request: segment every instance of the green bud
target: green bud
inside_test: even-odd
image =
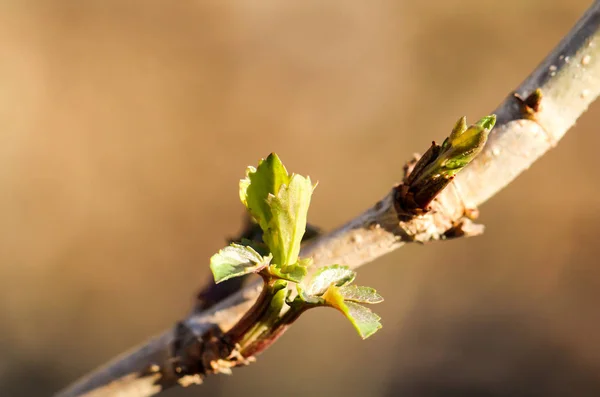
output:
[[[453,140],[455,139],[464,133],[467,129],[466,117],[464,116],[458,120],[453,129],[449,137],[449,140]]]
[[[446,149],[450,146],[450,142],[456,139],[466,131],[467,131],[466,116],[462,116],[457,122],[453,128],[449,137],[445,139],[442,145],[442,150]]]
[[[487,140],[489,133],[495,124],[496,118],[495,114],[483,118],[460,133],[455,133],[462,123],[459,121],[449,138],[446,146],[442,151],[439,158],[439,164],[443,170],[448,172],[447,176],[452,176],[462,169],[476,157],[482,150]]]
[[[425,210],[429,204],[450,182],[452,178],[466,166],[482,151],[488,136],[496,121],[496,115],[490,115],[483,118],[467,128],[465,116],[459,119],[448,136],[440,147],[434,144],[417,163],[405,181],[410,196],[406,196],[402,205],[405,210],[411,211],[415,209]]]

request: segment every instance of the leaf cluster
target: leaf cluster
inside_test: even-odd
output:
[[[240,243],[233,243],[212,256],[210,265],[216,283],[251,273],[259,273],[265,281],[265,286],[277,279],[279,289],[282,281],[296,283],[298,292],[297,296],[291,300],[286,299],[286,303],[292,308],[302,311],[312,307],[323,306],[336,308],[348,318],[362,337],[366,338],[381,328],[380,317],[361,304],[379,303],[383,300],[372,288],[350,285],[356,276],[355,272],[344,266],[334,265],[321,268],[308,283],[304,281],[312,262],[311,258],[299,258],[301,242],[306,229],[308,209],[315,186],[309,178],[296,174],[289,174],[277,155],[273,153],[266,158],[260,161],[257,167],[248,167],[245,178],[240,181],[240,198],[250,215],[262,229],[263,244],[261,245],[245,240]],[[278,299],[284,295],[277,293]]]

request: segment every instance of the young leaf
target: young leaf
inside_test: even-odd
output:
[[[292,265],[283,265],[281,266],[274,264],[268,267],[269,273],[277,278],[290,281],[297,283],[300,283],[304,277],[307,273],[307,268],[313,263],[312,258],[304,258],[299,260],[299,261]]]
[[[291,281],[297,283],[299,283],[307,273],[307,269],[299,264],[289,265],[283,267],[275,265],[269,266],[268,270],[271,275],[276,277],[280,279]]]
[[[380,317],[369,309],[356,303],[345,300],[338,287],[331,285],[327,290],[323,296],[326,304],[337,309],[345,315],[351,322],[361,337],[365,339],[373,334],[382,327],[380,321]]]
[[[296,299],[300,300],[302,302],[315,305],[325,305],[325,302],[321,297],[307,294],[307,293],[301,283],[297,283],[296,286],[297,291],[297,295]]]
[[[436,153],[430,160],[427,165],[418,170],[419,172],[411,178],[411,185],[413,188],[418,187],[422,190],[424,185],[428,185],[431,181],[441,177],[447,180],[458,173],[466,166],[482,151],[490,132],[494,126],[496,119],[496,115],[490,115],[484,117],[472,125],[467,127],[466,118],[463,117],[456,123],[449,136],[440,147],[433,145]]]
[[[274,263],[278,265],[284,265],[293,264],[297,261],[300,250],[301,241],[306,229],[307,215],[313,188],[310,178],[305,178],[299,175],[293,174],[288,185],[282,185],[276,195],[268,197],[267,202],[271,206],[272,216],[269,226],[264,232],[263,238],[265,242],[270,248],[274,258]]]
[[[287,294],[289,291],[286,289],[287,283],[281,281],[281,284],[274,287],[276,292],[271,301],[269,307],[269,311],[270,313],[267,320],[267,325],[272,326],[276,321],[279,317],[281,310],[285,303]]]
[[[351,283],[354,280],[356,273],[345,266],[333,265],[319,269],[306,288],[305,291],[306,295],[318,296],[325,293],[330,285],[334,285],[338,287]]]
[[[487,140],[489,133],[492,129],[496,121],[496,115],[491,115],[484,117],[474,124],[465,129],[466,122],[459,120],[446,143],[444,142],[444,149],[439,159],[439,164],[449,177],[457,173],[475,158],[482,150]]]
[[[242,202],[247,208],[251,215],[259,224],[263,231],[267,230],[272,217],[271,209],[267,202],[268,195],[274,195],[279,191],[281,186],[289,184],[289,176],[285,168],[277,155],[273,153],[266,158],[260,161],[257,168],[252,167],[248,167],[246,174],[246,178],[240,181],[240,198]]]
[[[350,320],[361,337],[365,339],[372,335],[383,327],[380,322],[381,317],[366,307],[356,303],[345,301],[346,311],[344,313]]]
[[[219,283],[228,279],[250,273],[257,272],[270,263],[271,257],[263,257],[251,247],[237,244],[232,244],[226,247],[210,258],[210,267],[214,277],[215,283]]]
[[[305,178],[299,175],[289,175],[277,155],[273,153],[260,162],[257,168],[249,167],[247,171],[247,177],[240,181],[240,198],[252,216],[259,224],[263,232],[263,240],[270,250],[273,256],[273,265],[278,266],[292,265],[297,262],[301,241],[306,229],[306,219],[311,196],[314,188],[309,177]]]
[[[442,145],[442,151],[443,151],[450,147],[452,142],[465,132],[468,128],[466,121],[466,116],[462,116],[457,122],[451,132],[450,136],[445,139]]]
[[[351,285],[347,285],[339,288],[339,292],[343,297],[345,301],[349,301],[359,303],[375,304],[384,301],[383,297],[377,293],[375,289],[368,287]]]

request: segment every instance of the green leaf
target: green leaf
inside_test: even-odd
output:
[[[256,220],[263,231],[263,240],[268,247],[273,256],[273,266],[283,267],[295,264],[298,260],[301,241],[306,229],[307,214],[311,196],[314,188],[309,178],[294,174],[290,176],[277,155],[273,153],[266,158],[268,159],[261,160],[257,168],[249,167],[247,171],[247,177],[240,182],[240,198],[252,216]]]
[[[233,244],[221,250],[210,258],[210,267],[216,283],[219,283],[228,279],[259,271],[270,263],[271,257],[263,257],[251,247],[237,244]]]
[[[267,201],[271,208],[273,217],[269,225],[268,229],[264,231],[263,239],[270,249],[273,254],[275,264],[280,265],[294,264],[298,259],[302,238],[306,229],[307,215],[313,190],[313,186],[310,179],[294,174],[291,178],[288,185],[282,185],[276,196],[269,196]]]
[[[281,186],[285,184],[289,184],[289,176],[285,168],[277,155],[273,153],[266,158],[260,161],[257,168],[252,167],[248,167],[246,174],[246,178],[240,181],[240,198],[242,202],[247,208],[251,215],[259,224],[264,232],[267,228],[272,217],[271,209],[267,202],[268,195],[274,195],[279,191]]]
[[[300,266],[296,265],[291,265],[284,268],[280,267],[276,265],[271,265],[268,269],[269,273],[273,276],[277,278],[294,282],[299,283],[306,274],[306,269]]]
[[[276,285],[275,288],[276,293],[271,300],[268,311],[271,313],[266,316],[268,316],[267,325],[272,326],[276,321],[279,317],[279,314],[286,300],[287,293],[290,292],[286,289],[287,283],[283,282],[280,287]]]
[[[323,305],[325,304],[324,300],[320,297],[313,295],[311,295],[307,294],[303,286],[299,283],[297,285],[296,283],[297,293],[297,297],[294,299],[298,299],[303,302],[314,305]]]
[[[344,314],[348,317],[359,334],[364,340],[382,328],[382,324],[380,322],[381,317],[379,316],[368,308],[353,302],[345,302],[347,310]]]
[[[382,302],[384,300],[382,296],[377,293],[375,289],[369,287],[350,285],[339,287],[339,291],[345,301],[349,301],[359,303],[363,303],[374,304]]]
[[[334,285],[338,287],[351,283],[357,274],[346,266],[332,265],[319,269],[306,288],[304,292],[308,295],[318,296],[325,293],[330,285]]]
[[[382,327],[380,321],[380,317],[369,309],[356,303],[345,300],[338,287],[331,285],[327,290],[323,296],[326,304],[337,309],[345,315],[350,321],[361,337],[365,339],[373,334]]]
[[[268,270],[271,275],[281,279],[291,281],[297,283],[301,282],[304,277],[307,273],[307,269],[312,263],[312,258],[304,258],[292,265],[287,265],[279,266],[274,264],[268,267]]]

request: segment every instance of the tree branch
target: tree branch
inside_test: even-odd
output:
[[[556,144],[600,93],[600,0],[597,0],[569,33],[517,90],[517,94],[510,94],[495,111],[498,120],[483,151],[432,203],[432,211],[421,216],[404,218],[397,212],[397,193],[395,189],[372,207],[345,225],[327,234],[316,238],[302,248],[301,256],[314,258],[315,267],[333,263],[340,263],[356,268],[398,248],[408,242],[423,242],[477,233],[469,221],[477,206],[493,196]],[[219,357],[219,335],[232,327],[249,308],[258,295],[261,284],[252,284],[205,310],[195,310],[179,325],[88,375],[56,395],[60,397],[82,396],[91,397],[113,396],[138,397],[153,395],[171,386],[197,382],[201,379],[194,374],[197,361],[208,357]],[[214,372],[226,372],[227,368],[212,368]]]

